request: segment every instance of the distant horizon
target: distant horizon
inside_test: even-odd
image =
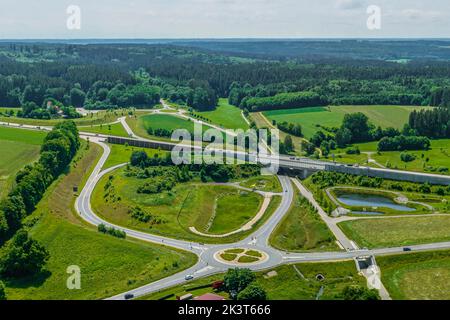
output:
[[[90,37],[82,38],[10,38],[0,39],[0,42],[29,41],[37,42],[42,41],[48,42],[51,41],[243,41],[247,40],[254,41],[306,41],[315,40],[324,41],[329,40],[333,41],[340,40],[352,40],[375,41],[422,41],[420,40],[429,41],[450,41],[450,36],[448,37],[216,37],[179,37],[169,38],[171,37],[163,38],[164,37],[158,38],[133,38],[121,37],[113,38],[115,37],[107,38],[96,37],[88,38]]]

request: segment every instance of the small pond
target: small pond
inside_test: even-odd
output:
[[[394,201],[389,198],[378,195],[374,195],[353,193],[348,193],[344,194],[341,194],[337,199],[344,204],[348,206],[355,207],[359,207],[378,208],[380,207],[389,208],[397,211],[410,212],[416,211],[416,209],[408,207],[408,206],[395,203]]]

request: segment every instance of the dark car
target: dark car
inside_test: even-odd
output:
[[[403,251],[406,252],[410,252],[413,250],[410,248],[405,247],[404,249],[403,247]]]
[[[128,300],[134,298],[134,295],[130,293],[126,294],[124,295],[126,296],[124,296],[126,300]]]

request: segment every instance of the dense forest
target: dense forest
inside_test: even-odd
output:
[[[365,43],[363,48],[386,46],[386,53],[375,59],[362,54],[356,58],[353,49],[361,47],[351,42],[340,42],[336,45],[341,54],[288,59],[289,54],[268,56],[263,59],[259,54],[247,52],[244,57],[206,48],[195,48],[184,45],[162,44],[145,45],[141,44],[90,44],[86,45],[37,43],[0,43],[0,107],[28,107],[22,116],[46,118],[53,117],[58,111],[67,117],[77,117],[71,108],[84,106],[88,109],[102,109],[133,106],[139,108],[151,107],[159,102],[160,97],[201,110],[214,109],[219,97],[229,97],[231,104],[250,110],[260,110],[322,105],[361,104],[423,105],[450,106],[450,61],[438,56],[424,57],[405,62],[392,61],[398,57],[389,55],[393,46],[389,43]],[[417,53],[426,46],[411,42],[398,44],[405,53],[409,47]],[[311,42],[306,47],[322,46],[321,42]]]

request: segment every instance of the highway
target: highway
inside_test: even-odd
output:
[[[294,185],[314,206],[314,199],[300,183],[291,183],[290,177],[278,176],[283,189],[283,196],[279,206],[271,217],[257,230],[243,240],[232,244],[220,245],[195,243],[158,236],[126,228],[112,224],[98,217],[92,209],[90,201],[94,189],[100,179],[107,174],[127,164],[123,164],[101,171],[110,154],[110,148],[104,141],[109,136],[96,135],[80,132],[81,137],[101,146],[104,151],[102,156],[86,183],[75,203],[75,208],[81,218],[90,224],[96,226],[103,224],[124,231],[129,237],[190,252],[198,256],[198,262],[192,267],[179,273],[141,287],[108,298],[114,300],[124,300],[126,294],[132,294],[135,298],[186,282],[185,276],[190,274],[197,278],[224,272],[229,268],[235,266],[216,260],[215,254],[225,249],[232,248],[252,248],[263,252],[269,257],[265,261],[248,266],[251,270],[267,270],[283,264],[290,263],[346,260],[368,255],[388,255],[405,253],[403,247],[391,248],[382,248],[371,250],[355,250],[351,245],[350,241],[337,227],[330,224],[331,218],[322,213],[321,217],[325,221],[345,250],[336,252],[298,253],[289,253],[272,248],[269,243],[269,238],[272,232],[287,213],[292,203],[294,195]],[[345,165],[307,159],[294,159],[284,156],[280,156],[280,164],[290,167],[304,168],[315,170],[324,170],[331,165],[340,166]],[[450,249],[450,242],[410,246],[412,251],[422,251],[446,249]],[[43,127],[24,125],[14,125],[0,122],[0,124],[23,129],[50,131],[52,127]],[[435,176],[446,179],[450,177],[417,173],[413,173],[423,177]],[[388,173],[405,172],[386,169],[378,169]],[[265,160],[271,160],[274,156],[265,156]]]
[[[192,275],[196,278],[204,277],[215,274],[221,273],[234,266],[217,260],[214,255],[222,250],[232,248],[245,248],[254,249],[264,252],[268,257],[267,261],[247,266],[254,271],[267,270],[286,263],[336,261],[352,259],[360,256],[375,255],[400,254],[404,253],[404,247],[390,248],[384,248],[372,250],[354,250],[348,245],[349,241],[343,233],[337,236],[338,240],[342,241],[346,250],[337,252],[295,253],[280,251],[271,247],[269,243],[269,237],[288,211],[292,202],[294,194],[293,185],[287,176],[278,176],[283,190],[282,202],[265,224],[243,240],[232,244],[201,244],[158,236],[126,228],[112,224],[98,217],[92,209],[90,203],[92,193],[100,178],[126,164],[119,165],[105,170],[101,170],[110,153],[110,147],[98,138],[90,138],[91,142],[99,144],[104,150],[103,154],[76,201],[75,208],[82,218],[89,223],[96,226],[102,223],[106,225],[126,232],[127,236],[152,243],[171,247],[191,252],[198,256],[198,261],[193,267],[171,276],[138,288],[110,297],[111,300],[124,300],[127,293],[137,297],[143,296],[172,286],[181,284],[186,282],[185,275]],[[411,246],[412,251],[419,251],[445,249],[450,249],[450,242]],[[299,184],[295,183],[297,188],[304,193]],[[329,224],[331,219],[321,216]]]

